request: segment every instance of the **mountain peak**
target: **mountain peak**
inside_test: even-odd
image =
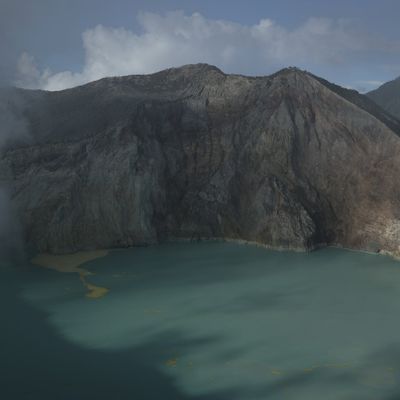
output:
[[[156,73],[153,75],[160,74],[172,74],[170,73],[177,74],[199,74],[210,73],[215,72],[222,75],[225,75],[223,71],[222,71],[216,66],[205,63],[197,63],[193,64],[186,64],[178,67],[174,67],[163,70]]]
[[[298,72],[306,72],[298,67],[294,66],[289,66],[284,68],[277,72],[283,73]]]
[[[283,68],[270,76],[282,76],[294,74],[296,75],[309,76],[309,73],[305,70],[303,70],[295,66],[290,66]]]
[[[194,63],[192,64],[185,64],[181,66],[172,68],[169,70],[187,70],[194,71],[203,70],[201,71],[208,70],[212,70],[217,71],[222,73],[222,71],[217,67],[211,64],[205,63]]]

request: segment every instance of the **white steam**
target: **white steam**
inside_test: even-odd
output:
[[[21,112],[22,101],[16,94],[14,90],[2,90],[0,92],[0,262],[9,261],[21,261],[23,257],[23,243],[21,229],[18,219],[11,200],[11,189],[8,175],[3,160],[6,147],[9,144],[22,139],[25,140],[28,138],[28,126]]]

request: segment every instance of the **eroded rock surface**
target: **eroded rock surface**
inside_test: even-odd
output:
[[[11,144],[0,160],[1,177],[11,183],[13,199],[23,224],[27,240],[43,252],[69,252],[79,250],[149,244],[173,238],[208,238],[215,237],[248,240],[276,247],[306,249],[325,244],[337,244],[352,248],[400,254],[400,124],[363,96],[338,87],[297,69],[289,68],[268,77],[248,77],[225,74],[215,67],[199,64],[164,71],[152,75],[109,78],[60,92],[16,91],[24,99],[24,114],[30,124],[32,135],[31,142]]]

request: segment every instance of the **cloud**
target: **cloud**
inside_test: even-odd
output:
[[[267,74],[282,66],[295,65],[311,69],[313,65],[334,65],[348,62],[348,56],[363,52],[369,47],[368,38],[353,29],[351,22],[343,19],[335,20],[324,18],[310,18],[303,24],[290,30],[269,19],[261,19],[257,24],[249,26],[230,21],[209,19],[198,13],[187,15],[180,11],[160,15],[152,13],[142,13],[137,17],[142,31],[137,33],[124,28],[112,28],[99,25],[84,32],[82,36],[85,58],[84,66],[80,72],[53,72],[48,69],[40,72],[32,56],[26,53],[21,55],[18,65],[17,85],[30,88],[40,88],[48,90],[60,90],[108,76],[151,73],[166,68],[190,63],[205,62],[216,65],[225,71],[249,74]]]

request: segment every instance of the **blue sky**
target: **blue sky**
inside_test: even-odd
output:
[[[200,61],[215,64],[227,72],[263,75],[289,65],[299,66],[336,83],[363,91],[371,89],[400,75],[400,2],[393,0],[330,0],[231,1],[219,0],[135,0],[34,0],[0,0],[0,49],[3,55],[0,62],[1,81],[27,87],[38,87],[53,90],[76,85],[107,75],[122,75],[132,73],[148,73],[171,66]]]

